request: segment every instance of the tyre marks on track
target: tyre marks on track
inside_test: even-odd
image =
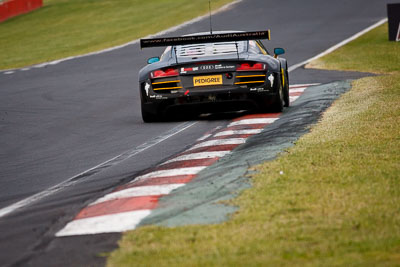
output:
[[[83,235],[118,232],[122,232],[135,229],[145,217],[149,215],[157,206],[160,198],[183,186],[195,178],[199,172],[211,165],[229,153],[238,146],[245,143],[248,137],[259,133],[268,125],[279,119],[280,113],[273,113],[269,114],[255,114],[243,116],[233,120],[224,128],[215,129],[196,141],[194,145],[185,151],[162,163],[158,166],[128,183],[117,188],[112,192],[98,199],[80,211],[73,221],[69,222],[63,229],[55,234],[60,237],[65,236]],[[290,87],[290,101],[293,102],[303,93],[306,88],[317,84],[306,84],[302,85],[295,85]]]

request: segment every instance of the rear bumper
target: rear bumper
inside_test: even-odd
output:
[[[242,93],[214,93],[205,95],[203,94],[196,94],[165,99],[153,99],[142,104],[143,110],[149,113],[156,114],[161,114],[165,115],[169,113],[184,112],[209,113],[245,110],[255,110],[259,109],[273,101],[276,94],[274,93],[256,93],[244,92]]]
[[[220,86],[211,86],[195,88],[182,88],[178,90],[171,90],[166,93],[154,90],[149,80],[141,83],[140,88],[142,108],[145,112],[155,114],[163,114],[171,112],[183,112],[212,113],[224,111],[250,110],[259,109],[265,109],[265,106],[270,104],[275,98],[278,91],[280,80],[279,73],[274,73],[275,83],[271,86],[270,82],[266,81],[258,85],[252,85],[248,84]]]

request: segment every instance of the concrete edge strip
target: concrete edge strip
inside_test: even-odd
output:
[[[0,70],[0,73],[6,74],[12,74],[18,71],[25,71],[29,70],[33,68],[42,68],[51,65],[55,65],[67,61],[71,60],[105,53],[120,49],[132,45],[139,43],[140,39],[136,39],[127,43],[120,45],[89,53],[75,56],[72,56],[56,60],[42,63],[34,65],[21,68],[9,69],[4,70]],[[153,38],[159,36],[176,31],[186,26],[193,24],[209,17],[209,14],[204,14],[206,15],[199,16],[195,18],[178,25],[154,34],[149,35],[142,38]],[[212,15],[222,12],[243,1],[244,0],[235,0],[235,1],[227,4],[216,10],[212,12]]]
[[[185,168],[184,163],[196,159],[221,158],[232,152],[230,151],[211,151],[212,147],[228,143],[241,144],[245,143],[247,138],[238,138],[214,139],[218,134],[228,132],[223,129],[212,134],[206,133],[207,137],[197,144],[187,149],[184,153],[192,150],[197,146],[209,147],[210,151],[197,153],[179,154],[173,158],[159,165],[160,166],[173,162],[180,162],[182,166],[174,167],[170,169],[151,171],[148,173],[137,177],[132,181],[127,183],[128,187],[122,187],[98,199],[83,209],[79,214],[90,213],[87,217],[76,217],[55,235],[58,237],[67,236],[97,234],[102,233],[121,232],[135,229],[143,219],[150,215],[151,211],[157,207],[159,197],[169,194],[174,190],[183,187],[186,183],[168,183],[160,185],[145,185],[133,187],[138,181],[148,181],[154,179],[164,179],[170,177],[185,175],[196,175],[209,166],[201,166]],[[233,122],[251,127],[255,123],[259,124],[262,122],[264,127],[272,123],[277,120],[276,115],[271,115],[275,118],[266,118],[264,114],[260,114],[260,118],[249,119],[245,116]],[[137,210],[132,210],[129,205],[133,198],[138,197],[150,197],[157,196],[156,198],[148,198],[148,201],[157,202],[151,209],[146,208]],[[115,205],[124,205],[128,205],[127,210],[117,213],[113,210]],[[247,133],[251,136],[259,133],[261,130],[250,130],[239,130]],[[96,209],[97,204],[100,210],[91,213],[87,211]],[[301,88],[297,86],[296,89],[304,91],[305,87]],[[231,131],[232,136],[238,133],[235,131]],[[120,201],[126,199],[126,203]]]
[[[385,18],[381,20],[372,25],[357,33],[352,36],[333,46],[319,54],[313,57],[294,65],[288,68],[288,72],[294,71],[294,70],[307,64],[314,60],[318,59],[334,51],[352,41],[356,39],[366,33],[378,27],[388,21],[388,20],[389,19]]]

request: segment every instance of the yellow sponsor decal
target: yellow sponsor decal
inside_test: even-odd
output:
[[[213,75],[211,76],[198,76],[193,78],[193,85],[196,86],[204,86],[215,85],[219,85],[223,84],[223,82],[222,75]]]

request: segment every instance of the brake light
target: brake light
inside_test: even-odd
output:
[[[162,70],[158,70],[151,72],[151,78],[163,78],[167,77],[178,76],[179,74],[178,70],[176,69],[170,68],[168,69]]]
[[[237,66],[237,71],[258,71],[265,70],[266,68],[266,64],[260,63],[242,63]]]

